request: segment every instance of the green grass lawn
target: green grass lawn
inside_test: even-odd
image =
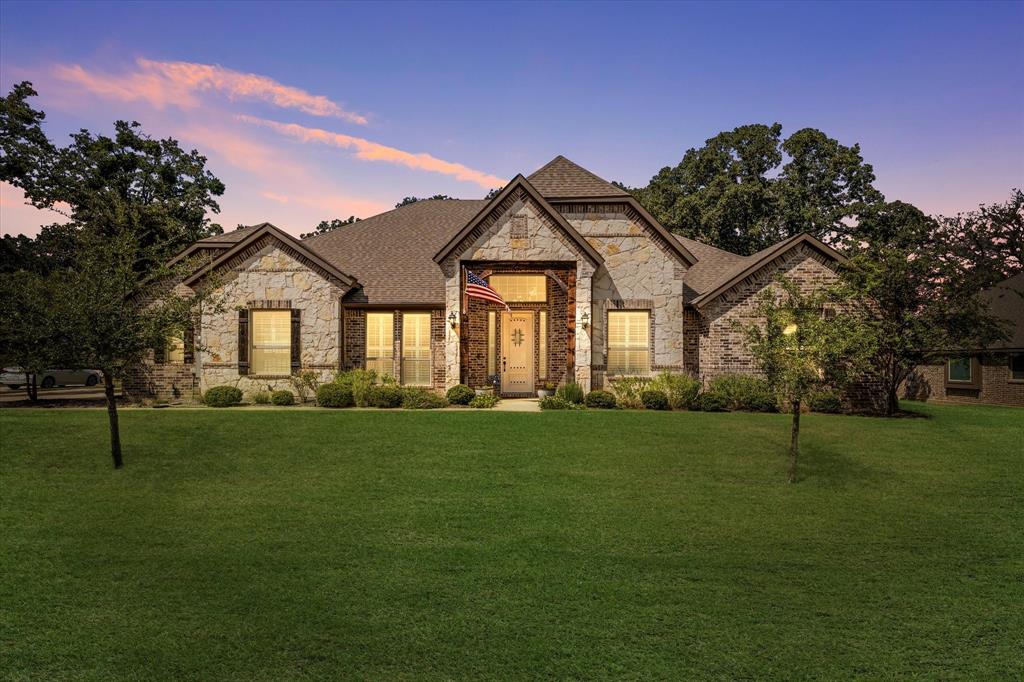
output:
[[[3,410],[0,414],[0,672],[5,678],[277,679],[315,677],[382,679],[555,678],[822,678],[1020,679],[1024,669],[1024,411],[998,408],[919,406],[928,419],[876,419],[811,415],[804,420],[801,482],[786,484],[788,418],[781,415],[619,412],[500,413],[448,412],[138,410],[122,412],[126,467],[114,472],[107,449],[106,414],[100,410]]]

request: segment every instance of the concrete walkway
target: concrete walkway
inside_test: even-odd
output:
[[[497,411],[524,412],[540,412],[539,400],[535,398],[514,398],[510,399],[501,399],[492,410]]]

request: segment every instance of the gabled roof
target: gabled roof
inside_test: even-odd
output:
[[[489,202],[485,200],[450,200],[422,200],[339,228],[327,233],[306,238],[303,243],[340,269],[357,277],[360,288],[346,294],[345,304],[383,305],[388,304],[430,304],[444,307],[444,276],[431,256]]]
[[[988,350],[1019,350],[1024,349],[1024,271],[982,292],[981,297],[988,305],[988,312],[992,315],[1006,321],[1010,335],[1007,340],[997,342],[988,346]]]
[[[214,235],[198,240],[176,255],[168,262],[169,266],[202,252],[211,253],[229,248],[259,226],[242,226],[230,232],[218,235]]]
[[[235,241],[234,245],[220,252],[215,259],[201,267],[185,279],[183,283],[189,287],[264,237],[269,236],[277,240],[294,251],[330,276],[335,278],[345,286],[350,288],[356,285],[356,279],[343,272],[297,239],[269,223],[264,223],[246,228],[242,238]]]
[[[841,263],[847,260],[842,254],[807,233],[800,233],[785,240],[745,258],[722,276],[707,290],[692,301],[693,305],[700,309],[736,284],[753,274],[771,261],[802,244],[806,245],[818,251],[827,257],[837,262]]]
[[[487,203],[471,221],[467,224],[435,254],[433,260],[437,263],[441,263],[455,251],[491,213],[497,207],[519,188],[525,191],[549,216],[555,223],[579,248],[586,255],[593,265],[598,265],[604,261],[596,250],[575,230],[557,210],[553,208],[525,177],[519,174],[508,183],[491,201]]]
[[[539,193],[549,199],[558,198],[629,197],[628,193],[569,160],[560,154],[529,176],[528,180]]]

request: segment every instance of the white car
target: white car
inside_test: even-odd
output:
[[[89,387],[96,386],[102,379],[102,373],[98,370],[82,370],[50,369],[37,374],[37,386],[41,388],[51,388],[58,386],[80,385]],[[4,367],[0,373],[0,384],[5,385],[14,390],[26,384],[26,374],[18,367]]]

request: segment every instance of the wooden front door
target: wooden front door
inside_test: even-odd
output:
[[[502,313],[502,331],[501,354],[502,363],[501,382],[501,393],[534,393],[534,311],[519,311]]]

